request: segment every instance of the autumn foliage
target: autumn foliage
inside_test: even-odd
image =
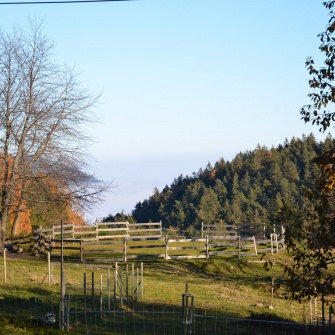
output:
[[[62,219],[69,223],[80,225],[84,224],[84,220],[83,215],[72,209],[70,203],[62,202],[61,195],[61,189],[57,186],[57,182],[48,177],[42,173],[38,173],[35,179],[29,181],[26,186],[24,180],[17,178],[14,183],[15,189],[10,190],[14,193],[13,202],[9,205],[8,228],[12,235],[26,234],[31,233],[34,225],[38,225],[48,226],[59,223],[60,219]],[[4,170],[2,165],[0,165],[0,177],[3,181]],[[10,157],[9,160],[11,167],[14,159]],[[25,201],[22,194],[25,193]],[[0,159],[4,157],[0,155]]]

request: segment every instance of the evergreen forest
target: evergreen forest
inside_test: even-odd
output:
[[[162,222],[163,227],[177,229],[188,235],[194,235],[200,230],[202,221],[207,224],[223,223],[227,224],[236,223],[263,223],[267,226],[274,225],[282,225],[289,228],[293,232],[301,229],[306,222],[308,210],[313,207],[307,194],[315,188],[315,182],[318,177],[319,168],[313,160],[324,151],[335,147],[335,141],[329,134],[324,141],[317,142],[313,134],[299,138],[286,139],[283,144],[270,148],[258,145],[254,150],[238,153],[232,161],[227,161],[222,158],[217,161],[213,167],[209,162],[206,167],[191,176],[185,176],[181,175],[161,191],[155,188],[152,195],[147,199],[137,203],[131,215],[119,214],[106,216],[103,221],[119,221],[126,220],[134,222]]]

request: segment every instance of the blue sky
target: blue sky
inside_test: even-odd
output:
[[[304,66],[306,56],[312,56],[321,63],[318,34],[323,31],[328,20],[328,14],[321,0],[138,0],[126,2],[44,5],[0,5],[0,26],[9,31],[15,24],[25,28],[29,17],[43,20],[45,33],[55,42],[55,60],[75,68],[83,85],[96,94],[102,93],[99,105],[94,109],[100,124],[87,131],[97,140],[90,150],[96,161],[90,161],[94,175],[116,185],[103,203],[87,216],[90,221],[97,217],[124,211],[129,214],[137,202],[149,197],[155,186],[160,190],[180,175],[190,175],[209,163],[213,165],[221,157],[229,161],[239,152],[254,149],[258,144],[270,147],[284,142],[285,138],[289,139],[313,132],[318,140],[323,139],[325,135],[319,133],[317,128],[303,123],[298,110],[308,102],[308,74]]]

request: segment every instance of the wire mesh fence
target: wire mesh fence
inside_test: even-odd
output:
[[[181,334],[192,335],[274,335],[285,335],[289,334],[302,335],[326,335],[335,334],[334,328],[327,326],[323,327],[318,325],[306,324],[273,320],[263,320],[257,319],[258,315],[247,318],[228,318],[208,310],[195,308],[192,314],[192,326],[187,328],[184,322],[182,306],[170,306],[143,304],[136,304],[135,309],[125,305],[113,305],[111,310],[107,310],[107,306],[103,305],[103,310],[84,310],[80,301],[74,296],[70,298],[65,320],[67,333],[107,335],[107,334],[122,335],[177,335]],[[18,288],[2,290],[0,297],[0,314],[5,317],[7,316],[13,323],[32,324],[36,318],[41,318],[44,312],[54,312],[58,322],[59,310],[59,294],[47,292],[43,299],[43,290],[39,288],[39,299],[25,297],[25,292],[21,292]],[[59,329],[59,323],[49,324],[42,323],[35,323],[35,327],[46,327],[50,329]]]
[[[66,267],[66,308],[65,325],[66,333],[84,334],[143,335],[173,335],[178,334],[191,335],[243,334],[274,335],[284,334],[307,335],[326,335],[335,334],[333,327],[314,324],[320,317],[319,303],[314,305],[307,302],[303,305],[291,304],[288,300],[285,305],[277,306],[276,297],[273,303],[275,313],[270,313],[268,306],[271,296],[271,280],[263,287],[270,289],[263,297],[253,294],[248,296],[248,304],[244,304],[242,300],[238,302],[234,294],[230,296],[222,295],[220,291],[221,287],[233,284],[237,297],[240,283],[237,279],[232,283],[226,279],[220,279],[220,285],[214,295],[204,299],[203,295],[209,294],[205,286],[195,294],[194,308],[191,313],[185,313],[191,318],[192,324],[185,323],[182,299],[183,288],[177,290],[180,294],[180,303],[163,303],[159,304],[157,299],[141,299],[141,295],[132,294],[137,292],[143,279],[140,274],[143,270],[139,272],[119,268],[117,275],[109,268],[89,268],[85,269],[77,266]],[[47,262],[35,262],[29,265],[18,260],[12,261],[9,265],[7,285],[0,285],[0,318],[4,317],[15,324],[31,325],[53,329],[59,329],[60,311],[60,291],[59,266],[54,268],[54,276],[50,286],[48,282]],[[248,309],[249,316],[244,318],[233,318],[223,310],[216,308],[212,303],[218,299],[224,299],[224,305],[241,303],[237,308],[240,312],[244,308]],[[41,321],[43,316],[46,312],[55,313],[57,323],[47,324]],[[302,315],[298,322],[290,322],[292,308]],[[177,288],[169,282],[169,287],[163,287],[171,293]],[[194,293],[195,286],[191,286],[190,292]],[[85,270],[87,274],[86,282],[84,278]],[[152,281],[144,286],[153,285]],[[259,307],[255,305],[262,302]],[[263,284],[258,282],[254,285]],[[13,267],[18,262],[18,266]]]

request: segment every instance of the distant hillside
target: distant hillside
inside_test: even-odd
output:
[[[317,142],[313,134],[288,140],[276,148],[269,148],[258,146],[253,150],[238,154],[231,162],[221,159],[213,166],[209,165],[190,176],[180,175],[170,186],[166,186],[162,191],[155,189],[152,196],[142,202],[137,203],[131,215],[137,222],[162,221],[164,228],[173,227],[190,232],[201,227],[201,222],[210,223],[222,222],[229,223],[237,222],[275,224],[289,225],[297,229],[302,226],[306,217],[306,209],[309,205],[309,200],[304,196],[307,189],[312,189],[318,173],[318,167],[313,163],[313,159],[325,148],[334,147],[335,142],[330,135],[322,142]],[[108,219],[114,219],[110,215]]]

